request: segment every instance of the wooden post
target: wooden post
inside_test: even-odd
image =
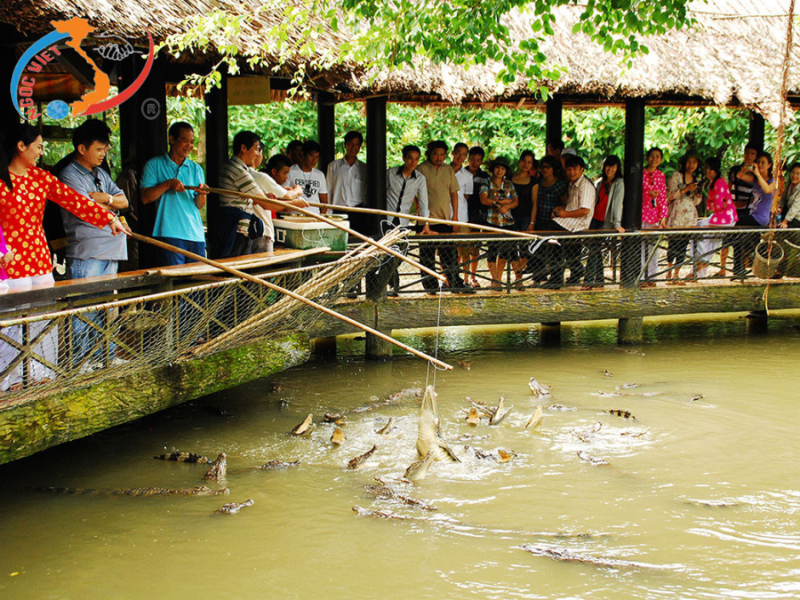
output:
[[[141,181],[145,162],[166,152],[168,147],[168,134],[165,68],[163,59],[156,58],[149,74],[142,86],[130,99],[120,105],[120,155],[123,169],[132,168],[137,176],[137,181]],[[143,204],[134,202],[130,207],[137,220],[129,219],[136,232],[152,237],[157,212],[158,203]],[[133,54],[119,63],[118,88],[123,89],[136,79],[145,65],[139,54]],[[158,250],[146,245],[138,245],[138,268],[149,268],[159,264]]]
[[[321,149],[318,167],[323,173],[327,173],[327,165],[335,159],[335,104],[333,95],[327,92],[318,92],[317,101],[318,139]]]
[[[629,318],[622,318],[618,320],[618,344],[623,345],[631,345],[643,343],[643,317],[631,317]]]
[[[315,357],[321,359],[335,359],[337,355],[337,340],[336,336],[331,336],[327,337],[323,337],[312,339],[312,351]]]
[[[540,342],[542,346],[551,347],[560,346],[561,340],[561,322],[544,322],[540,324],[539,330]]]
[[[546,103],[546,144],[550,144],[562,140],[563,101],[560,98],[553,96]]]
[[[765,121],[763,116],[756,112],[750,111],[749,134],[749,144],[760,150],[764,150],[765,128]]]
[[[0,32],[7,45],[0,46],[0,81],[6,82],[10,82],[16,65],[17,59],[14,43],[21,37],[13,26],[6,24],[0,24]],[[20,116],[8,101],[7,99],[3,101],[4,110],[0,111],[0,138],[8,132],[12,126],[17,125],[20,121]],[[8,88],[7,86],[4,93],[8,94]]]
[[[367,207],[386,210],[386,180],[387,158],[386,136],[387,124],[386,118],[387,100],[385,96],[367,99],[366,103],[367,113],[367,132],[366,136],[367,164]],[[367,230],[372,233],[377,233],[379,229],[379,217],[367,217]]]
[[[644,154],[645,102],[642,98],[626,99],[625,164],[625,195],[623,205],[623,216],[622,225],[627,230],[641,230],[642,204],[642,186]],[[635,239],[627,240],[623,239],[621,251],[621,283],[623,287],[630,287],[634,285],[641,268],[641,258],[640,241]]]
[[[212,187],[218,187],[220,170],[230,156],[228,141],[228,117],[227,78],[224,73],[220,87],[209,90],[205,97],[206,105],[208,109],[206,116],[206,182]],[[219,237],[217,228],[220,199],[218,194],[209,194],[207,204],[207,213],[209,256],[218,256],[215,242]]]
[[[748,335],[764,335],[768,333],[768,313],[763,310],[758,311],[751,311],[746,317],[746,331]]]

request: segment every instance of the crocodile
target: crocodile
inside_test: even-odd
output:
[[[489,419],[489,425],[494,426],[499,425],[506,417],[511,412],[511,408],[505,411],[504,404],[504,398],[500,397],[497,408],[493,409],[492,414]]]
[[[427,386],[422,403],[418,427],[418,436],[416,447],[420,457],[425,457],[429,452],[433,452],[433,456],[436,461],[445,460],[460,461],[448,444],[441,436],[441,431],[436,402],[436,395],[433,386]]]
[[[359,467],[362,463],[368,459],[374,454],[377,449],[377,445],[373,445],[371,449],[364,453],[350,460],[347,465],[349,469],[355,469]]]
[[[222,451],[218,456],[205,475],[203,479],[217,481],[224,479],[226,475],[227,464],[226,459],[226,454]]]
[[[411,464],[405,471],[404,476],[409,481],[414,481],[423,480],[426,476],[429,467],[434,461],[434,456],[432,451],[427,453],[425,457]]]
[[[309,434],[313,431],[314,427],[313,422],[313,414],[309,413],[303,421],[292,429],[291,432],[292,435],[299,436]]]
[[[287,469],[287,468],[299,465],[302,462],[299,460],[289,462],[287,461],[273,460],[257,467],[258,469],[267,470],[272,470]]]
[[[213,462],[206,457],[199,454],[175,451],[171,453],[155,456],[152,458],[159,460],[172,461],[190,463],[210,464]]]
[[[341,425],[345,423],[346,419],[345,415],[341,413],[325,413],[323,417],[324,421],[328,423],[333,423],[337,425]]]
[[[575,562],[616,569],[623,569],[627,568],[634,569],[642,568],[647,569],[674,569],[679,567],[676,565],[660,565],[624,560],[600,557],[596,557],[575,553],[565,548],[556,548],[544,546],[539,546],[531,544],[522,544],[519,548],[538,556],[542,556],[564,562]]]
[[[637,421],[636,417],[632,415],[629,411],[625,410],[617,409],[612,409],[607,411],[609,414],[620,417],[626,419],[630,419],[634,421]]]
[[[238,513],[242,508],[254,505],[254,499],[249,499],[244,502],[240,503],[228,503],[224,505],[219,509],[215,512],[218,514],[230,515]]]
[[[332,434],[330,439],[331,443],[337,446],[343,444],[346,438],[345,437],[342,429],[337,426],[334,430]]]
[[[437,507],[421,500],[409,496],[387,486],[378,486],[369,484],[364,486],[367,492],[375,495],[381,498],[389,498],[398,500],[410,506],[416,507],[426,511],[437,511]]]
[[[542,405],[538,405],[536,410],[524,427],[532,430],[542,423],[543,417],[543,409]]]
[[[423,392],[422,388],[407,388],[397,392],[393,393],[381,400],[376,397],[372,397],[373,401],[349,411],[355,413],[359,413],[369,411],[377,408],[410,400],[419,398],[423,396]]]
[[[532,376],[528,384],[532,394],[538,397],[549,397],[551,394],[551,386],[546,385],[539,382]]]
[[[79,495],[108,495],[141,497],[160,496],[202,496],[225,495],[229,493],[228,488],[212,489],[206,486],[198,486],[193,488],[181,488],[177,489],[169,488],[152,487],[132,488],[91,489],[83,488],[55,487],[39,487],[34,489],[41,491],[55,493]]]
[[[390,417],[390,418],[387,424],[381,428],[377,430],[376,431],[377,434],[381,435],[385,435],[391,430],[394,423],[394,417]]]

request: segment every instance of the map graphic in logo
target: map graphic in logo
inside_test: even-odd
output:
[[[149,49],[144,68],[134,82],[115,96],[108,98],[111,86],[109,78],[97,65],[81,46],[86,37],[95,30],[86,19],[76,17],[66,21],[52,21],[55,30],[34,43],[24,54],[15,67],[10,86],[12,100],[19,114],[30,121],[40,117],[32,96],[36,80],[35,73],[40,73],[43,67],[61,54],[56,45],[68,39],[64,44],[73,49],[94,71],[94,89],[89,91],[71,105],[61,100],[50,101],[44,112],[53,119],[65,118],[70,112],[73,117],[93,115],[115,107],[131,97],[141,87],[151,70],[154,57],[154,45],[152,36],[148,31]],[[103,42],[96,50],[104,58],[111,61],[119,61],[136,52],[131,44],[117,32],[96,34],[96,38]],[[30,73],[23,77],[26,70]]]

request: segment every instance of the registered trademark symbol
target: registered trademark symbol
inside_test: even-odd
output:
[[[161,109],[160,103],[156,99],[152,98],[148,98],[142,102],[141,109],[142,114],[146,119],[151,120],[155,120],[160,115]]]

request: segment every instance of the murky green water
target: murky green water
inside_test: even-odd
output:
[[[789,314],[773,319],[769,336],[747,336],[741,317],[705,321],[667,320],[647,324],[642,356],[617,349],[613,324],[564,327],[561,347],[541,347],[536,329],[445,330],[440,339],[440,354],[472,364],[435,377],[443,430],[464,462],[432,465],[426,480],[396,488],[439,507],[434,513],[368,495],[363,485],[399,476],[414,459],[418,406],[403,402],[349,415],[341,449],[328,443],[333,425],[319,424],[310,439],[294,439],[286,433],[309,413],[351,410],[403,388],[425,385],[427,369],[420,361],[402,358],[386,365],[349,359],[309,365],[220,394],[0,469],[0,598],[168,597],[179,598],[800,598],[799,386],[800,316]],[[151,456],[175,449],[228,456],[228,496],[191,498],[50,495],[30,489],[35,486],[94,488],[202,485],[205,467],[152,460]],[[470,427],[464,420],[467,396],[494,404],[502,394],[513,412],[497,427]],[[509,448],[519,455],[509,463],[478,459],[465,445],[487,452]],[[523,426],[538,405],[561,404],[573,410],[545,410],[543,424],[532,433]],[[552,399],[536,400],[526,386],[530,375],[554,387]],[[233,516],[213,515],[223,503],[253,498],[256,504]],[[264,471],[253,468],[273,459],[302,460],[300,466],[284,471]],[[354,504],[408,518],[387,520],[354,515]],[[345,464],[377,443],[378,450],[360,469],[349,471]],[[405,339],[433,351],[436,339],[425,332]],[[396,426],[390,438],[374,433],[392,416]],[[609,409],[629,409],[636,422],[606,414]],[[578,457],[579,451],[610,464],[596,467]],[[558,561],[545,554],[556,551],[584,562]],[[616,395],[615,387],[631,381],[641,385]],[[339,349],[357,351],[363,342],[348,340]],[[269,391],[273,381],[284,385],[280,392]]]

